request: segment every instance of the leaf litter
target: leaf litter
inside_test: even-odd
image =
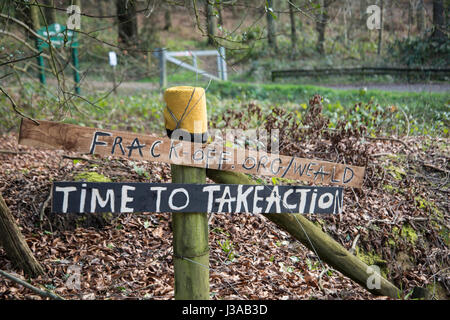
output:
[[[431,298],[444,298],[450,294],[448,193],[449,185],[449,138],[413,137],[378,139],[366,136],[364,125],[349,127],[342,121],[335,130],[328,130],[327,120],[321,114],[320,97],[314,97],[303,121],[308,123],[306,129],[286,111],[274,108],[265,129],[280,129],[280,153],[367,166],[363,189],[345,189],[343,214],[336,216],[306,215],[346,248],[359,255],[366,263],[379,265],[387,278],[403,290],[404,298],[416,287],[440,286],[445,296],[435,294]],[[46,270],[46,275],[27,280],[33,285],[49,289],[67,299],[174,299],[173,251],[170,213],[140,213],[111,215],[107,217],[91,215],[56,215],[51,213],[48,201],[52,181],[72,180],[79,173],[96,172],[114,181],[147,182],[170,182],[170,165],[143,161],[138,163],[126,160],[85,156],[59,151],[40,150],[18,145],[16,134],[0,135],[0,149],[13,152],[0,154],[0,190],[33,253]],[[215,214],[210,219],[210,299],[388,299],[374,296],[323,262],[311,251],[259,214]],[[0,277],[0,299],[43,299],[27,289]],[[24,274],[13,266],[0,248],[0,268],[25,279]],[[249,115],[262,112],[257,105],[248,105]],[[225,121],[246,117],[242,114],[231,113]],[[278,182],[269,178],[258,177],[268,183]]]

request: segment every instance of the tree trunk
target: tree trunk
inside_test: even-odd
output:
[[[373,284],[371,279],[375,276],[368,271],[368,266],[358,258],[349,252],[340,244],[333,239],[301,214],[262,214],[267,218],[289,233],[293,237],[310,249],[315,251],[318,257],[359,284],[373,294],[388,296],[392,298],[398,298],[399,289],[387,280],[379,276],[377,280],[379,280],[379,286],[372,287],[368,287],[369,283]],[[255,184],[256,182],[249,178],[244,174],[239,173],[207,169],[207,177],[217,183],[230,184]]]
[[[273,49],[275,52],[279,52],[278,51],[276,36],[276,28],[274,20],[274,16],[273,18],[272,13],[274,7],[273,4],[273,0],[267,0],[267,5],[268,5],[266,15],[267,19],[268,41],[269,47]]]
[[[419,0],[417,1],[416,10],[416,16],[417,28],[419,35],[423,35],[423,34],[425,30],[425,11],[424,4],[423,0]]]
[[[222,3],[220,2],[221,3],[217,3],[216,5],[218,13],[218,25],[222,27],[223,29],[223,22],[224,24],[223,17],[223,12]]]
[[[132,47],[136,45],[138,40],[137,22],[136,11],[136,1],[116,0],[117,16],[119,24],[118,27],[118,39],[119,45],[127,47]]]
[[[408,3],[408,38],[410,38],[412,30],[412,28],[414,24],[414,15],[413,0],[409,0]]]
[[[321,0],[320,5],[321,7],[319,16],[316,22],[316,29],[318,33],[318,38],[316,47],[318,52],[322,55],[325,53],[324,45],[325,35],[326,25],[328,22],[329,17],[327,12],[329,4],[329,0]]]
[[[0,195],[0,244],[5,250],[6,254],[13,264],[22,270],[28,275],[33,277],[44,274],[44,271],[42,267],[33,255],[18,227],[1,194]]]
[[[170,12],[171,7],[168,5],[166,5],[164,15],[165,24],[164,26],[164,30],[168,30],[172,27],[171,14],[171,10]]]
[[[433,39],[438,40],[443,40],[447,37],[444,31],[445,29],[444,3],[443,0],[433,0],[433,20],[434,30],[432,36]]]
[[[215,14],[214,13],[214,6],[212,0],[206,0],[205,2],[205,6],[206,22],[207,26],[206,27],[208,40],[207,41],[208,45],[215,45],[217,42],[215,38],[217,35],[217,18]]]
[[[294,9],[294,4],[291,2],[295,1],[293,0],[289,2],[289,10],[291,29],[291,46],[292,54],[296,54],[295,53],[297,46],[297,40],[296,27]]]
[[[35,5],[33,5],[34,1],[30,1],[30,5],[25,5],[20,3],[16,4],[15,13],[15,17],[19,20],[24,23],[33,30],[35,31],[39,29],[40,27],[39,12],[39,8]],[[34,39],[35,37],[30,32],[26,31],[26,34],[29,39]]]
[[[383,8],[384,0],[380,0],[380,27],[378,35],[378,43],[377,54],[379,55],[381,54],[382,46],[383,25],[383,17],[384,19]]]
[[[55,7],[54,0],[45,0],[44,3],[46,6],[44,9],[44,14],[47,26],[56,23],[56,9],[53,8]]]
[[[32,26],[35,31],[39,29],[40,27],[39,11],[39,7],[36,5],[32,5],[30,6],[30,10]],[[33,3],[36,3],[36,1],[33,1]]]
[[[365,0],[360,0],[360,10],[359,8],[360,14],[360,25],[362,29],[363,30],[367,30],[367,20],[366,22],[367,16],[366,12],[367,8],[367,1]]]

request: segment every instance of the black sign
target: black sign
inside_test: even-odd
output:
[[[334,214],[342,212],[343,200],[343,192],[342,187],[286,186],[250,185],[202,184],[148,183],[99,183],[77,182],[54,182],[53,187],[52,212],[57,213],[89,213],[112,212],[118,213],[137,212],[209,212],[238,213],[244,212],[251,213],[315,213]]]

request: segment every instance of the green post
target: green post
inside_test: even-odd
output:
[[[39,70],[39,77],[40,83],[44,84],[45,86],[46,82],[46,79],[44,67],[44,60],[42,54],[37,57],[37,61]],[[42,51],[42,49],[38,43],[38,39],[36,37],[36,47],[41,53]]]
[[[80,94],[80,89],[79,85],[80,81],[79,69],[78,50],[78,48],[77,47],[73,47],[72,50],[72,62],[75,69],[74,70],[75,91],[76,94]]]

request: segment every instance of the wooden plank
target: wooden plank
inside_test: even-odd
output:
[[[202,144],[128,132],[100,129],[40,120],[38,125],[27,119],[22,119],[19,138],[19,144],[52,149],[60,149],[83,153],[118,157],[137,160],[146,160],[187,166],[231,171],[305,181],[316,184],[322,184],[339,185],[351,187],[361,187],[363,181],[365,168],[356,166],[335,163],[313,159],[299,158],[238,148],[230,148],[215,144]]]
[[[333,214],[342,213],[343,197],[343,187],[274,186],[223,184],[152,183],[99,183],[77,182],[54,182],[52,192],[52,212],[57,213],[89,213],[112,212],[116,213],[137,212],[198,212],[209,213],[213,212],[232,213],[303,213]]]
[[[378,75],[399,74],[403,74],[407,75],[411,73],[439,75],[446,75],[450,74],[450,68],[406,68],[384,67],[358,67],[356,68],[329,68],[307,69],[274,70],[272,72],[272,80],[277,78],[299,76],[307,76],[330,75],[346,75],[350,74],[357,75]]]

